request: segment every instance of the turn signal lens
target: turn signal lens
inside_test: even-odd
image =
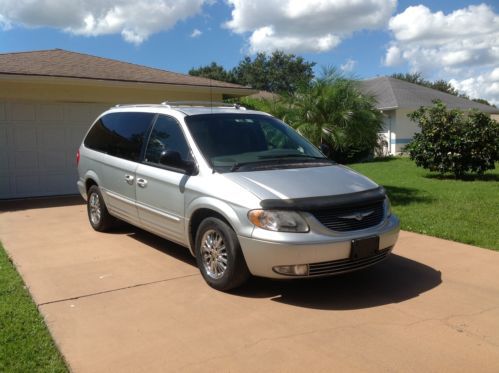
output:
[[[392,214],[391,205],[390,201],[388,197],[385,197],[385,215],[387,218],[391,216]]]
[[[309,226],[299,213],[292,211],[264,210],[251,210],[248,214],[249,220],[256,226],[263,229],[280,232],[295,232],[304,233],[309,231]]]
[[[273,270],[277,273],[285,275],[300,276],[304,276],[308,275],[309,269],[308,265],[304,264],[300,264],[302,265],[291,265],[277,266],[273,267]]]
[[[80,157],[80,151],[78,150],[76,154],[76,163],[77,167],[79,165]]]

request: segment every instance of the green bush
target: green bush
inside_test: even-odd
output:
[[[448,110],[442,102],[436,100],[433,107],[423,107],[408,115],[410,119],[418,123],[422,133],[417,133],[405,149],[418,167],[441,173],[453,173],[457,178],[461,178],[468,172],[480,175],[486,171],[495,168],[494,162],[499,160],[499,124],[484,113],[473,110],[466,114],[459,110]]]

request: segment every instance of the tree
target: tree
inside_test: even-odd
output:
[[[226,71],[224,67],[214,62],[213,61],[210,65],[204,66],[197,68],[193,68],[189,70],[188,74],[192,76],[198,76],[220,81],[235,83],[234,77],[231,71]]]
[[[474,98],[476,99],[472,99],[472,101],[482,104],[494,107],[496,107],[496,106],[487,101],[487,100],[479,98]]]
[[[226,70],[221,66],[213,62],[209,65],[202,67],[194,68],[189,71],[189,75],[199,76],[249,86],[255,89],[278,93],[291,93],[295,92],[297,88],[310,82],[314,75],[312,69],[315,63],[305,61],[302,57],[298,57],[293,54],[286,54],[281,51],[276,51],[269,55],[262,53],[258,53],[254,59],[247,57],[240,61],[238,65],[231,70]]]
[[[424,85],[422,86],[427,86],[428,81],[425,80],[420,72],[416,72],[414,73],[404,73],[406,74],[400,73],[395,73],[391,75],[392,78],[396,78],[397,79],[406,81],[415,84]]]
[[[432,88],[455,96],[459,96],[459,92],[448,82],[442,79],[433,82],[429,82],[428,88]]]
[[[324,70],[322,76],[313,80],[310,84],[302,88],[284,100],[285,110],[280,110],[285,115],[282,119],[286,121],[317,146],[327,144],[330,148],[332,158],[339,162],[346,162],[371,156],[379,144],[379,133],[382,128],[382,114],[375,106],[375,98],[361,95],[356,81],[345,77],[334,68]]]
[[[312,68],[316,64],[312,62],[306,62],[302,57],[298,57],[293,54],[286,54],[281,51],[275,51],[269,56],[265,53],[258,53],[253,60],[249,57],[245,57],[232,71],[237,82],[243,85],[248,85],[256,89],[277,93],[286,93],[290,94],[296,91],[300,86],[307,85],[314,76]]]
[[[495,168],[495,161],[499,161],[499,123],[492,119],[487,115],[481,112],[473,110],[467,115],[458,109],[448,110],[441,101],[435,101],[434,106],[430,107],[423,107],[408,115],[410,119],[418,123],[421,130],[406,147],[411,159],[413,159],[418,167],[441,173],[453,173],[456,178],[462,178],[467,171],[481,175],[487,170]]]
[[[406,74],[398,73],[392,74],[391,77],[409,82],[415,84],[421,85],[430,88],[443,92],[457,96],[459,96],[459,92],[448,82],[442,79],[433,82],[425,79],[419,71],[414,73],[404,73]]]

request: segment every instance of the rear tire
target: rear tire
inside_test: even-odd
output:
[[[97,185],[92,185],[89,189],[87,193],[87,211],[90,224],[94,230],[101,232],[105,232],[110,230],[115,222],[115,218],[109,214],[103,198],[99,188]]]
[[[232,228],[226,223],[220,219],[213,217],[209,217],[202,221],[196,233],[195,247],[197,264],[205,281],[212,287],[221,291],[227,291],[240,286],[249,279],[250,273],[246,264],[237,236]]]

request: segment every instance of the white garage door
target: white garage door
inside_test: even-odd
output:
[[[0,199],[71,194],[77,193],[76,183],[77,179],[76,162],[75,155],[85,133],[97,115],[110,105],[74,103],[54,103],[0,102]]]

